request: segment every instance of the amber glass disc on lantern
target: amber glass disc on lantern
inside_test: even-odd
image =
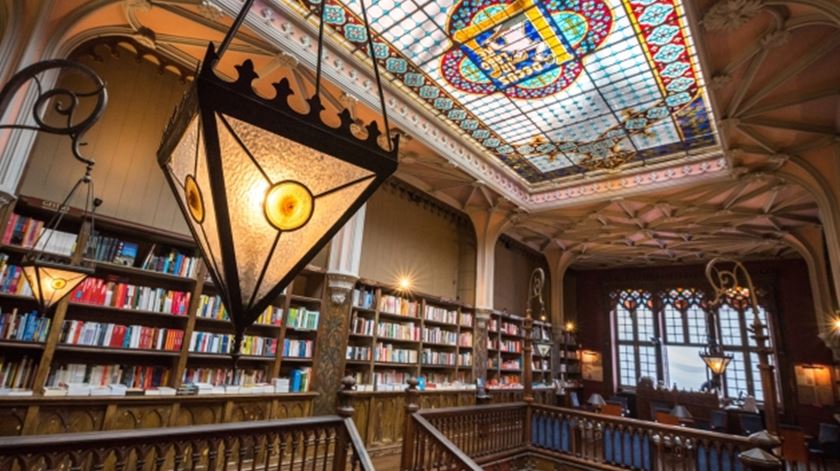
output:
[[[323,109],[317,96],[309,98],[310,112],[302,115],[288,106],[287,98],[293,93],[285,79],[274,85],[277,95],[267,100],[253,92],[252,83],[257,77],[250,60],[236,66],[239,76],[235,82],[226,82],[217,77],[212,69],[216,56],[211,44],[195,82],[167,129],[158,157],[213,279],[218,286],[236,329],[240,333],[264,310],[396,168],[397,139],[386,148],[379,147],[380,133],[375,121],[368,126],[366,140],[357,139],[350,131],[352,120],[346,110],[339,114],[340,126],[334,129],[322,123],[320,115]]]
[[[712,347],[707,347],[706,351],[701,351],[699,355],[713,375],[721,376],[725,373],[726,369],[733,358],[733,356],[725,353],[720,348]]]
[[[22,263],[21,267],[25,278],[31,289],[34,297],[42,311],[45,312],[58,302],[69,294],[86,278],[93,273],[92,269],[76,265],[54,264],[45,261],[37,260]]]

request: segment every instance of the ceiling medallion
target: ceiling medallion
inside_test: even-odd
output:
[[[580,59],[603,44],[611,28],[613,19],[610,8],[601,0],[574,2],[562,6],[559,2],[541,2],[534,0],[507,2],[500,0],[464,0],[452,9],[447,22],[446,31],[457,45],[440,58],[442,75],[453,86],[465,92],[486,95],[500,91],[512,98],[530,99],[548,96],[564,90],[578,78],[583,70]]]

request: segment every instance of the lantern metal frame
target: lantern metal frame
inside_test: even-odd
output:
[[[82,186],[86,187],[85,205],[81,220],[90,217],[91,234],[95,229],[95,210],[103,202],[94,196],[94,187],[92,173],[95,161],[81,153],[82,137],[101,117],[108,103],[108,96],[105,83],[93,69],[81,63],[66,59],[55,59],[35,63],[15,73],[0,92],[0,117],[4,114],[15,95],[30,84],[35,87],[36,95],[30,112],[36,125],[10,124],[0,125],[0,129],[13,129],[35,131],[68,136],[71,140],[71,153],[73,158],[85,165],[85,173],[74,185],[23,258],[21,266],[26,274],[25,278],[30,285],[41,313],[45,313],[54,305],[66,296],[88,276],[94,273],[95,267],[94,262],[74,264],[72,258],[70,264],[63,263],[61,258],[38,249],[39,246],[46,246],[54,232],[59,226],[68,210],[68,203]],[[67,72],[79,74],[94,86],[89,90],[81,91],[58,87],[45,90],[40,75],[45,74],[65,73]],[[42,284],[48,281],[44,278],[51,269],[78,274],[79,277],[65,293],[57,298],[45,299],[45,290]],[[80,120],[76,114],[82,99],[94,99],[93,107]],[[44,118],[48,110],[65,119],[63,124],[50,123]],[[85,254],[88,247],[88,239],[80,253]]]
[[[349,110],[345,109],[338,113],[340,124],[336,129],[328,125],[319,116],[325,109],[320,98],[323,48],[324,10],[322,3],[315,91],[307,100],[310,109],[302,114],[290,106],[289,97],[294,93],[286,77],[273,85],[276,95],[272,98],[266,98],[256,93],[252,84],[258,77],[250,58],[235,67],[238,76],[231,82],[219,77],[214,70],[250,10],[253,0],[246,0],[217,51],[210,43],[193,84],[167,126],[158,153],[158,161],[185,217],[196,222],[199,229],[204,230],[203,223],[192,214],[187,199],[179,197],[181,188],[169,165],[176,148],[196,117],[199,121],[199,138],[203,140],[209,195],[198,193],[203,207],[203,198],[211,197],[219,254],[206,253],[204,244],[198,243],[211,277],[217,286],[234,328],[234,342],[230,352],[235,369],[244,332],[356,212],[382,183],[396,171],[399,136],[391,137],[378,67],[375,58],[373,63],[385,128],[384,136],[375,119],[363,129],[354,121]],[[318,197],[370,180],[367,185],[341,215],[276,283],[263,294],[257,295],[271,259],[267,257],[260,267],[260,276],[250,300],[246,300],[238,288],[240,277],[233,231],[230,227],[233,208],[229,204],[223,167],[224,156],[220,144],[220,131],[216,117],[235,139],[241,139],[225,118],[231,118],[257,128],[263,132],[284,138],[294,143],[365,170],[371,174],[346,183],[318,195],[309,194],[315,202]],[[364,5],[362,1],[369,50],[373,52],[373,44]],[[190,222],[190,231],[197,241],[205,241]],[[262,171],[255,157],[249,153],[250,160]],[[274,225],[279,239],[284,230]],[[269,182],[270,189],[283,182]],[[222,263],[215,263],[214,254]],[[266,213],[262,215],[273,225]]]

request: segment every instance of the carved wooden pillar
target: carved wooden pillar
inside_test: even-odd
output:
[[[488,332],[488,324],[490,317],[490,311],[477,309],[475,315],[473,338],[473,377],[477,379],[481,379],[484,386],[486,386],[487,376],[488,348],[487,350]]]
[[[352,298],[352,291],[358,278],[364,225],[365,207],[364,205],[331,240],[328,267],[326,297],[318,328],[318,348],[315,348],[313,389],[319,393],[314,403],[314,415],[325,415],[333,413],[339,389],[339,379],[344,376]]]
[[[407,380],[408,386],[406,390],[406,400],[404,422],[402,450],[401,463],[400,470],[406,471],[412,468],[412,458],[414,451],[414,427],[412,415],[420,409],[419,402],[419,394],[417,389],[418,381],[416,378],[412,377]]]

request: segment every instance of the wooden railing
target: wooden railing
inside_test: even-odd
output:
[[[281,470],[302,469],[342,471],[346,469],[363,471],[374,470],[373,466],[352,419],[353,412],[342,390],[338,415],[291,419],[243,422],[218,425],[175,427],[137,430],[81,433],[54,435],[37,435],[0,438],[0,470],[20,471],[39,470],[141,470],[145,471],[178,470]],[[345,385],[345,390],[352,386],[352,382]]]
[[[424,411],[412,410],[410,393],[407,400],[407,416],[402,471],[449,469],[457,470],[492,469],[514,460],[540,458],[555,462],[581,465],[589,469],[663,471],[667,470],[738,471],[745,469],[738,457],[740,453],[757,446],[745,437],[712,432],[550,406],[520,403],[439,409]]]

